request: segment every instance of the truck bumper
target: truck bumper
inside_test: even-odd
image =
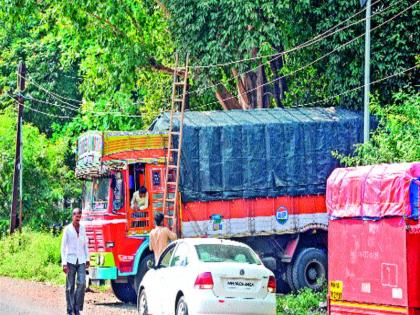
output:
[[[117,268],[115,267],[91,267],[89,270],[89,275],[90,279],[95,280],[113,280],[117,279]]]

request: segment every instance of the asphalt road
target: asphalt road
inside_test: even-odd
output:
[[[66,314],[65,296],[64,287],[29,281],[4,277],[0,277],[0,314],[11,314],[15,315],[20,314],[24,315],[29,314],[41,315],[50,314]],[[103,315],[130,314],[137,314],[135,306],[121,303],[113,296],[112,292],[87,292],[85,298],[84,314],[99,314]]]

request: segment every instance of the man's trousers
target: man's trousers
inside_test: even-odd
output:
[[[76,263],[76,264],[67,263],[68,269],[66,280],[66,294],[67,310],[67,314],[79,315],[83,308],[84,299],[86,283],[86,272],[85,263],[81,264]],[[74,288],[76,283],[76,289]]]

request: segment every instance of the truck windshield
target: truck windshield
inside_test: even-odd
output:
[[[83,196],[82,200],[83,204],[83,209],[85,210],[102,211],[108,209],[108,202],[110,183],[110,178],[95,178],[92,180],[85,181],[83,189]]]

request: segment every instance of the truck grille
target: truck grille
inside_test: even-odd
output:
[[[89,252],[103,252],[105,249],[104,243],[103,232],[101,228],[86,227],[86,234],[88,238],[88,242]]]

